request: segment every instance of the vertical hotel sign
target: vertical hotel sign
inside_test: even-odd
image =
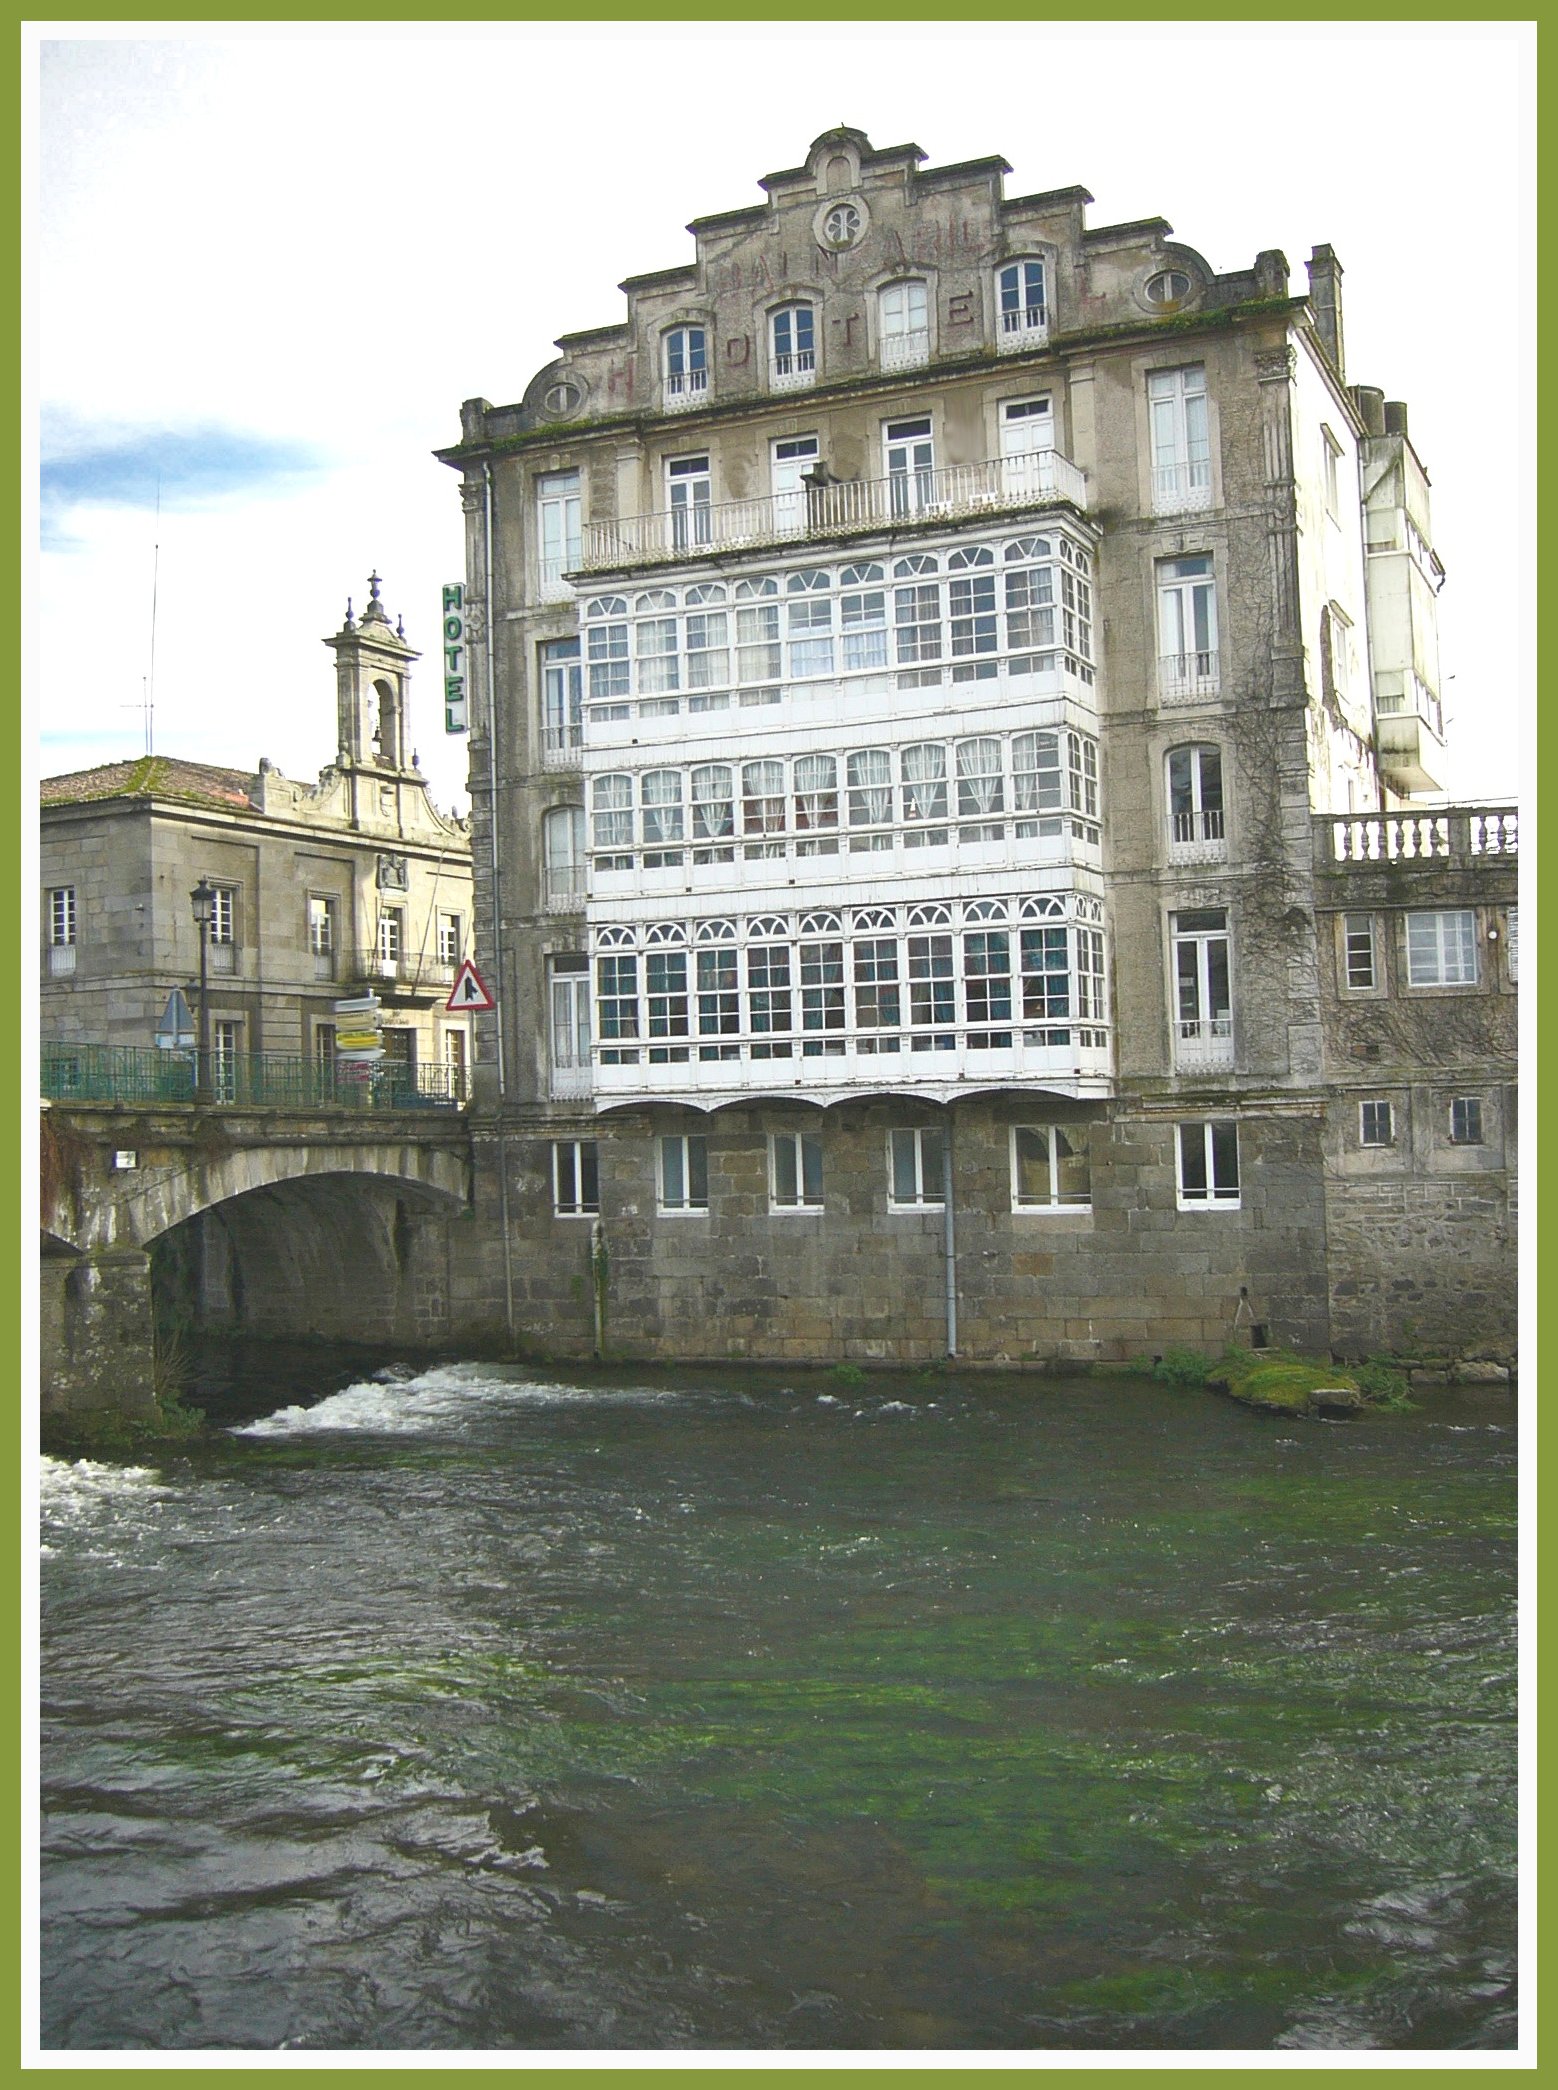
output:
[[[442,640],[445,680],[445,706],[446,732],[453,734],[467,731],[467,683],[463,584],[446,584],[442,591]]]

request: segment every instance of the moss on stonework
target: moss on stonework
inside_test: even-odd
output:
[[[64,1458],[134,1458],[189,1442],[205,1433],[205,1413],[171,1396],[158,1398],[152,1415],[132,1416],[110,1409],[89,1409],[44,1415],[40,1428],[40,1449],[48,1455]]]

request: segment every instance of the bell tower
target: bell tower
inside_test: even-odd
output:
[[[370,599],[359,620],[354,617],[349,597],[342,629],[323,641],[335,653],[337,668],[338,740],[337,766],[342,769],[370,769],[396,774],[408,773],[407,696],[410,665],[420,657],[406,642],[401,622],[392,627],[379,595],[381,581],[376,572],[369,576]]]

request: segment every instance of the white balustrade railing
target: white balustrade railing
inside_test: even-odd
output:
[[[1515,808],[1460,806],[1428,812],[1397,812],[1323,817],[1322,826],[1329,830],[1329,854],[1335,863],[1447,863],[1494,857],[1512,858],[1518,854],[1518,812]]]
[[[835,482],[769,496],[592,523],[584,528],[580,570],[588,573],[785,541],[888,528],[911,521],[954,520],[1028,506],[1067,503],[1082,511],[1087,507],[1086,474],[1059,452],[1049,448],[1014,457],[894,474],[884,479]]]

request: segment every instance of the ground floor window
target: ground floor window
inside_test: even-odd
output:
[[[771,1135],[771,1200],[774,1210],[821,1210],[823,1205],[822,1140],[816,1135],[786,1132]]]
[[[1181,1209],[1199,1209],[1209,1206],[1236,1207],[1240,1200],[1240,1178],[1238,1128],[1232,1120],[1182,1124],[1177,1127],[1178,1202]]]
[[[941,1207],[945,1201],[945,1140],[941,1128],[916,1128],[891,1131],[888,1137],[890,1207],[902,1209]]]
[[[707,1138],[702,1135],[663,1135],[659,1143],[659,1208],[663,1213],[706,1212],[709,1206],[707,1156]]]
[[[583,1216],[599,1214],[598,1144],[592,1140],[563,1140],[554,1142],[552,1147],[553,1167],[554,1211],[560,1216]]]
[[[1050,1126],[1015,1126],[1011,1132],[1012,1199],[1015,1210],[1086,1209],[1091,1204],[1090,1169],[1085,1128]]]

